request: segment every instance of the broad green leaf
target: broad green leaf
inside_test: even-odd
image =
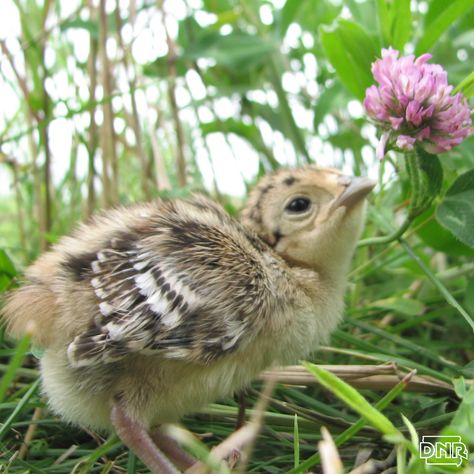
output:
[[[411,17],[410,0],[398,0],[392,3],[391,12],[392,12],[391,19],[391,44],[398,50],[402,51],[405,44],[410,38],[412,33],[413,22]]]
[[[288,0],[282,8],[280,15],[284,15],[285,19],[276,16],[276,25],[278,29],[279,21],[284,21],[288,26],[292,23],[296,23],[305,31],[316,33],[321,25],[330,25],[338,16],[342,9],[342,4],[336,5],[330,0]],[[277,28],[276,33],[277,36],[280,34]]]
[[[93,38],[98,39],[99,37],[99,24],[98,20],[84,19],[79,18],[75,18],[64,22],[60,24],[60,31],[63,32],[69,29],[83,29],[89,32],[89,33]]]
[[[238,21],[242,14],[237,10],[231,10],[227,11],[217,14],[217,21],[213,24],[208,27],[216,32],[224,25],[228,24],[233,25]]]
[[[460,398],[464,397],[467,391],[465,380],[462,376],[458,378],[454,378],[453,380],[453,384],[456,395]]]
[[[428,195],[433,198],[437,196],[441,190],[443,179],[443,170],[439,158],[435,155],[429,154],[421,148],[417,150],[418,162],[422,172],[423,185]]]
[[[157,58],[154,62],[143,65],[143,74],[150,77],[155,77],[166,78],[170,76],[170,65],[167,56]],[[187,64],[185,60],[181,57],[177,57],[174,63],[175,68],[177,76],[182,77],[187,73],[189,69]]]
[[[437,210],[437,220],[448,229],[464,243],[474,248],[474,190],[467,192],[458,194],[454,196],[446,197]]]
[[[208,35],[184,51],[183,56],[191,60],[195,60],[202,58],[213,59],[218,64],[226,67],[237,72],[248,71],[268,61],[268,55],[276,51],[276,45],[258,36],[240,32],[236,32],[225,36],[218,35],[212,36]]]
[[[455,180],[447,191],[446,195],[449,196],[465,192],[470,191],[474,188],[474,169],[473,169],[461,175]]]
[[[428,153],[420,147],[417,147],[415,154],[406,156],[406,160],[407,170],[410,178],[412,195],[409,210],[411,216],[416,217],[427,209],[438,195],[441,190],[443,179],[443,170],[438,157]]]
[[[197,22],[195,18],[191,16],[186,17],[180,21],[178,27],[177,44],[185,51],[192,46],[203,41],[206,37],[210,37],[210,41],[215,41],[218,37],[218,33],[213,29],[203,27]]]
[[[246,99],[242,104],[242,111],[247,112],[252,116],[256,117],[260,117],[266,121],[270,125],[273,130],[278,130],[289,139],[292,139],[291,135],[288,133],[288,129],[287,125],[284,121],[279,109],[273,109],[270,105],[257,102]]]
[[[256,138],[260,136],[258,128],[252,124],[247,124],[241,121],[234,119],[225,119],[227,120],[206,122],[200,124],[203,134],[206,135],[214,133],[234,133],[246,139],[252,143]]]
[[[417,229],[417,234],[424,243],[435,250],[443,252],[451,256],[467,256],[474,257],[474,250],[454,237],[453,234],[444,227],[434,218],[435,208],[433,205],[432,207],[419,216],[413,223],[413,228]],[[420,226],[424,221],[424,225]]]
[[[357,390],[333,374],[312,363],[305,362],[303,365],[310,371],[321,384],[328,389],[350,407],[357,412],[376,428],[384,434],[389,435],[402,436],[399,432],[388,418],[370,404]]]
[[[316,106],[314,108],[314,130],[317,131],[318,125],[322,122],[324,118],[329,112],[335,108],[334,104],[338,102],[344,90],[341,85],[336,81],[332,86],[325,89],[321,94],[317,100]]]
[[[205,9],[213,13],[217,14],[232,9],[232,4],[233,3],[228,0],[204,0],[203,2]]]
[[[474,6],[474,0],[453,0],[449,1],[443,0],[433,0],[430,4],[426,17],[423,31],[424,33],[416,47],[416,54],[419,55],[428,52],[433,45],[439,38],[453,23]]]
[[[371,64],[378,55],[380,50],[374,37],[368,35],[366,31],[358,24],[350,20],[340,19],[339,22],[339,29],[343,42],[352,61],[353,61],[363,70],[368,86],[373,82],[371,71]]]
[[[462,402],[455,414],[452,421],[448,427],[443,430],[441,434],[447,436],[453,435],[456,436],[461,436],[463,441],[467,445],[474,445],[474,432],[472,423],[474,419],[474,385],[471,385],[469,389],[464,392]]]
[[[233,70],[221,65],[216,65],[205,70],[200,70],[205,84],[212,84],[217,88],[219,96],[229,96],[235,93],[239,94],[243,96],[250,90],[258,88],[261,80],[263,80],[264,73],[263,69],[264,65],[262,64],[254,69],[246,71],[240,70]]]
[[[279,38],[284,38],[290,24],[294,21],[297,14],[299,10],[304,3],[300,0],[287,0],[284,5],[281,9],[279,13],[278,30],[277,29]]]
[[[189,64],[203,58],[214,60],[217,68],[226,68],[210,81],[214,83],[218,81],[225,84],[230,75],[236,75],[238,79],[266,64],[270,54],[277,50],[277,44],[260,36],[239,31],[235,31],[227,35],[221,35],[214,24],[204,28],[193,17],[187,17],[179,23],[177,42],[180,48],[180,53],[175,63],[178,75],[182,75],[189,69]],[[167,57],[162,57],[146,67],[144,72],[148,75],[156,75],[161,76],[166,75],[168,70]],[[231,83],[236,78],[230,77]],[[202,74],[208,73],[207,68]],[[247,90],[251,86],[247,85]]]
[[[474,378],[474,360],[473,360],[469,362],[463,367],[463,373],[468,377],[471,379]],[[459,385],[456,389],[457,395],[460,396],[461,396],[459,393]]]
[[[454,93],[460,92],[468,99],[474,95],[474,71],[472,71],[467,77],[462,80],[454,90]]]
[[[448,190],[444,199],[437,208],[436,215],[437,219],[442,225],[453,233],[457,238],[470,247],[474,247],[474,170],[471,170],[458,177]]]
[[[382,33],[383,40],[383,44],[386,46],[390,45],[391,35],[391,18],[389,12],[389,7],[386,0],[376,0],[378,18],[379,20],[380,30]]]
[[[247,124],[241,121],[230,118],[229,119],[218,121],[213,121],[200,124],[201,130],[204,135],[215,133],[233,133],[244,139],[259,152],[263,154],[267,159],[269,164],[272,169],[276,169],[279,165],[272,153],[266,146],[264,142],[258,127],[253,124]]]
[[[17,272],[14,265],[12,261],[4,249],[0,249],[0,273],[6,274],[7,276],[12,277],[16,276]]]
[[[10,287],[11,282],[11,278],[6,275],[2,273],[0,273],[0,293],[6,290]]]
[[[362,100],[365,94],[366,89],[374,82],[371,73],[371,63],[375,60],[379,49],[375,40],[371,37],[356,23],[352,21],[341,19],[337,23],[330,27],[322,26],[319,31],[321,41],[326,54],[330,62],[335,69],[341,81],[349,91],[351,91],[358,99]]]
[[[369,2],[362,2],[359,0],[344,0],[343,4],[350,10],[353,20],[362,27],[365,31],[370,32],[377,32],[377,19],[374,13],[374,6],[373,1]]]
[[[377,0],[377,10],[380,30],[383,37],[383,44],[386,46],[392,46],[398,50],[402,50],[404,45],[410,39],[413,24],[411,18],[410,0],[399,0],[394,2],[390,2],[386,0]]]
[[[465,306],[470,313],[474,315],[474,278],[472,278],[468,280],[468,281],[465,292]]]
[[[336,147],[342,149],[350,149],[354,152],[361,149],[363,145],[367,143],[365,139],[361,136],[356,127],[354,127],[354,130],[350,129],[345,129],[328,137],[327,141]]]

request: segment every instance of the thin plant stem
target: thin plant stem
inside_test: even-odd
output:
[[[19,170],[19,166],[16,160],[7,157],[7,162],[10,166],[12,170],[13,176],[13,185],[17,210],[17,219],[19,239],[23,254],[26,258],[28,251],[28,247],[26,238],[25,233],[25,222],[23,198],[21,193],[20,184]]]
[[[116,141],[113,123],[114,115],[112,105],[110,101],[103,102],[103,111],[104,117],[101,131],[102,145],[103,178],[104,194],[104,205],[109,206],[118,203],[118,173],[117,162]],[[106,4],[106,0],[100,0],[99,7],[99,46],[101,65],[102,84],[104,96],[111,97],[112,89],[111,64],[108,57],[106,45],[108,34]]]
[[[364,239],[358,242],[357,246],[358,248],[370,245],[374,245],[387,244],[400,239],[413,222],[415,218],[428,208],[431,203],[431,200],[426,200],[424,196],[420,194],[420,192],[418,184],[420,180],[420,173],[418,165],[416,161],[416,155],[413,153],[409,153],[405,155],[405,160],[406,168],[410,183],[412,194],[408,211],[408,215],[400,227],[395,231],[389,235]]]
[[[132,113],[131,118],[131,128],[135,136],[136,145],[136,149],[140,163],[141,170],[140,174],[141,178],[141,185],[144,195],[147,200],[151,199],[150,178],[150,167],[143,145],[142,132],[140,123],[137,103],[136,98],[136,91],[137,75],[135,69],[135,63],[128,60],[128,51],[124,44],[121,32],[122,26],[122,22],[120,14],[119,0],[116,1],[115,15],[117,30],[117,39],[122,51],[122,60],[130,91],[130,100]]]
[[[413,221],[412,218],[407,217],[402,224],[397,230],[390,234],[385,236],[369,238],[365,239],[359,241],[357,245],[358,248],[370,245],[387,244],[397,240],[402,237],[405,232],[410,226]]]
[[[89,53],[87,67],[89,82],[89,101],[90,105],[89,114],[89,118],[90,122],[88,132],[88,140],[87,144],[88,158],[87,191],[87,208],[86,212],[88,217],[92,215],[96,206],[96,194],[94,182],[96,174],[95,166],[94,162],[98,144],[98,131],[95,116],[96,111],[95,96],[97,85],[97,65],[98,43],[97,39],[90,35],[89,46]],[[94,20],[97,16],[97,10],[94,6],[92,0],[89,0],[89,4],[90,18]]]
[[[179,111],[176,99],[176,81],[177,77],[176,64],[177,53],[176,52],[176,46],[168,30],[166,23],[166,13],[163,7],[163,0],[158,0],[158,7],[162,15],[162,23],[166,36],[168,48],[168,56],[167,54],[169,71],[168,84],[168,97],[173,119],[176,134],[177,154],[177,158],[176,162],[177,166],[177,173],[178,183],[181,187],[185,187],[187,183],[187,178],[186,161],[184,151],[184,137],[182,124],[179,115]]]
[[[440,280],[426,265],[421,258],[417,255],[409,244],[404,240],[400,238],[400,243],[405,250],[425,274],[431,282],[440,292],[445,298],[447,302],[457,310],[466,321],[474,332],[474,321],[470,315],[467,312],[459,303],[450,292],[443,284]]]

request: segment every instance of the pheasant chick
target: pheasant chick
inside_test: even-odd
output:
[[[365,197],[375,185],[371,180],[346,176],[335,170],[309,167],[281,170],[262,179],[252,192],[240,222],[230,217],[221,206],[200,195],[187,200],[156,201],[106,211],[67,236],[26,270],[26,284],[11,294],[3,313],[12,334],[18,337],[32,328],[34,344],[46,349],[40,362],[42,387],[52,410],[69,422],[100,430],[114,430],[154,473],[172,474],[194,462],[158,430],[161,424],[171,422],[245,386],[261,371],[273,365],[294,363],[326,341],[341,318],[347,270],[364,222]]]

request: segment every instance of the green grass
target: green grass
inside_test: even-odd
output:
[[[398,244],[387,254],[376,248],[381,260],[373,259],[371,266],[364,268],[362,278],[355,273],[347,297],[347,319],[335,333],[333,344],[317,352],[311,361],[321,364],[369,364],[390,362],[395,364],[394,371],[404,374],[413,369],[442,383],[465,388],[457,392],[464,397],[464,402],[454,392],[436,391],[429,393],[407,390],[410,383],[405,380],[390,390],[382,387],[355,391],[332,377],[324,382],[330,391],[315,383],[304,386],[278,385],[266,410],[265,421],[247,472],[291,473],[296,474],[319,465],[321,456],[317,449],[321,427],[326,425],[335,440],[340,456],[347,468],[352,466],[358,451],[363,447],[371,449],[373,459],[385,459],[396,444],[400,472],[423,473],[425,468],[419,459],[404,417],[419,436],[447,431],[460,433],[467,444],[473,443],[473,436],[464,425],[474,411],[472,380],[473,376],[471,334],[469,325],[432,282],[415,273],[412,280],[420,282],[418,288],[400,288],[397,297],[402,299],[408,295],[423,303],[421,314],[409,315],[382,308],[367,309],[385,281],[391,285],[393,270],[383,263],[405,255],[410,259],[413,254]],[[26,339],[16,346],[3,337],[0,355],[2,378],[0,385],[0,433],[2,461],[10,473],[31,472],[65,473],[70,472],[146,472],[140,461],[129,454],[115,437],[107,439],[67,426],[49,412],[38,392],[38,373],[34,356],[24,357]],[[233,432],[239,409],[237,401],[229,399],[212,405],[201,413],[185,418],[184,423],[187,428],[202,437],[203,442],[210,448]],[[18,453],[35,411],[39,407],[44,408],[25,459],[18,459]],[[247,416],[252,416],[252,406],[256,403],[261,385],[257,382],[246,394]],[[459,291],[466,284],[464,278],[446,283],[445,288],[452,294],[463,295]],[[413,237],[410,249],[417,247]],[[347,395],[338,400],[341,390]],[[357,411],[365,417],[358,419]],[[384,436],[390,432],[397,436]],[[358,268],[357,256],[354,267]]]

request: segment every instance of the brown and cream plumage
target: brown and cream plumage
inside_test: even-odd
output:
[[[161,436],[154,436],[161,448],[152,443],[148,432],[244,386],[263,369],[271,365],[296,362],[328,338],[341,317],[347,269],[364,221],[364,198],[374,185],[370,180],[345,176],[335,170],[307,167],[291,170],[281,170],[264,178],[252,192],[240,222],[230,217],[221,206],[200,195],[187,200],[157,201],[107,211],[77,229],[70,237],[65,237],[26,271],[26,284],[12,294],[3,313],[14,336],[31,331],[35,343],[46,348],[40,363],[43,388],[52,409],[68,421],[98,429],[115,429],[124,442],[134,449],[153,472],[178,473],[170,459],[181,468],[193,462]]]

